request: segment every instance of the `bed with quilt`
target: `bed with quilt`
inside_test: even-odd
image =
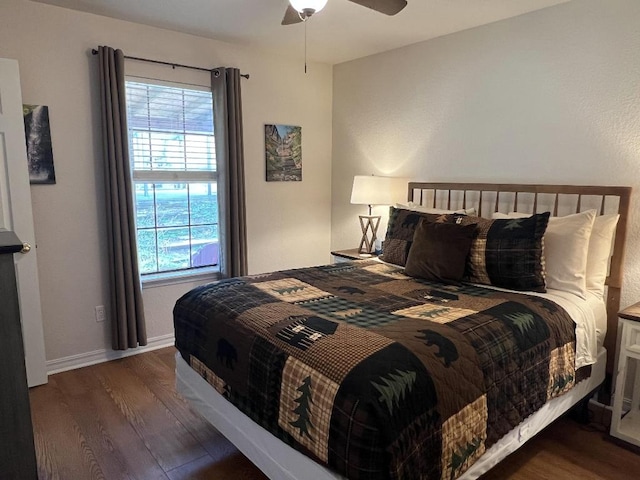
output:
[[[466,208],[466,191],[462,209],[441,211],[415,204],[391,207],[382,260],[365,260],[221,280],[192,290],[177,301],[174,311],[179,391],[271,478],[436,479],[474,478],[519,446],[525,440],[598,386],[604,378],[606,356],[602,344],[607,325],[604,291],[615,230],[619,241],[624,224],[618,213],[606,215],[603,207],[552,219],[550,212],[493,214],[491,219],[481,218],[482,194],[475,213]],[[425,191],[428,184],[413,184],[409,192]],[[595,251],[595,234],[605,238]],[[563,257],[562,268],[549,262]]]

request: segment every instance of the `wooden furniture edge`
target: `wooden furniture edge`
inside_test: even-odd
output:
[[[21,251],[23,247],[22,243],[14,232],[4,229],[0,228],[0,254],[11,254],[16,253]]]
[[[358,260],[375,259],[378,255],[374,253],[366,254],[360,253],[358,248],[354,248],[350,249],[333,250],[329,253],[334,256],[338,256],[344,258],[349,258],[354,260]]]
[[[640,322],[640,302],[638,302],[625,308],[618,313],[618,316],[627,320],[635,321],[636,322]]]

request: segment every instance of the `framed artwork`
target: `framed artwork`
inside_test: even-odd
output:
[[[23,112],[26,140],[29,176],[31,184],[56,184],[53,158],[48,106],[36,105],[23,105]]]
[[[302,161],[301,138],[301,126],[294,126],[267,124],[265,130],[266,181],[302,181]]]

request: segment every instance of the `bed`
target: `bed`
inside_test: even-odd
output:
[[[194,289],[178,301],[174,310],[177,354],[177,389],[194,407],[271,479],[416,478],[477,478],[582,399],[599,387],[614,367],[607,359],[614,351],[630,188],[616,187],[438,183],[411,182],[408,188],[410,204],[391,209],[383,262],[372,260],[286,271],[227,280]],[[576,272],[546,265],[546,283],[563,289],[545,288],[544,241],[551,259],[558,246],[558,231],[582,231],[583,267],[596,215],[611,226],[601,289],[574,291]],[[447,245],[469,245],[465,254],[450,254],[458,270],[458,258],[483,258],[464,283],[449,278],[451,265],[438,266],[434,280],[432,262],[427,262],[427,277],[416,274],[418,237],[421,228],[445,236]],[[521,237],[525,230],[531,250],[522,250]],[[495,220],[481,220],[485,211]]]

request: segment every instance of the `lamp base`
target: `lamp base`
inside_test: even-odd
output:
[[[363,234],[358,249],[359,253],[364,254],[369,254],[373,253],[375,246],[375,242],[377,238],[377,230],[380,222],[381,216],[361,215],[359,217],[361,228]]]

